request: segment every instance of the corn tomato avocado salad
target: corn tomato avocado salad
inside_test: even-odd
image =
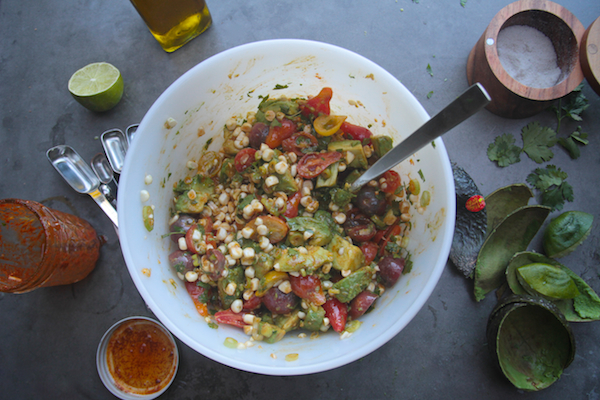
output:
[[[381,178],[366,185],[357,194],[349,191],[350,184],[380,157],[392,148],[392,138],[384,135],[374,136],[368,128],[349,123],[346,116],[332,115],[330,111],[331,88],[323,88],[317,96],[307,98],[263,98],[257,111],[248,113],[246,118],[229,118],[224,127],[224,144],[218,152],[205,150],[198,161],[188,161],[189,174],[173,186],[174,200],[169,236],[178,248],[169,255],[169,262],[183,281],[199,312],[211,325],[226,324],[242,328],[252,339],[274,343],[290,331],[300,329],[318,334],[331,328],[346,337],[360,326],[359,318],[370,309],[385,289],[394,285],[411,267],[410,256],[406,249],[412,212],[422,212],[429,203],[429,191],[420,192],[418,179],[403,183],[396,171],[388,171]]]

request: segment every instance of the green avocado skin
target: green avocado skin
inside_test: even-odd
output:
[[[553,219],[549,224],[544,233],[543,244],[544,250],[547,256],[555,258],[560,258],[565,256],[570,253],[584,241],[591,232],[594,217],[590,214],[579,211],[568,211]]]

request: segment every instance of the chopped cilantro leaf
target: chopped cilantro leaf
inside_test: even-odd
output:
[[[496,161],[499,167],[504,167],[519,162],[521,150],[518,146],[514,145],[515,141],[514,137],[510,134],[506,133],[501,136],[496,137],[494,143],[489,144],[487,151],[488,158],[492,161]]]
[[[466,6],[467,0],[460,0],[460,5],[464,8]]]
[[[553,165],[549,165],[545,168],[538,168],[527,177],[527,182],[535,188],[542,192],[542,199],[541,204],[550,207],[554,210],[562,210],[565,201],[572,202],[574,198],[572,186],[566,182],[568,176],[567,173]]]
[[[426,71],[431,75],[429,76],[433,77],[433,73],[432,68],[429,63],[428,65],[427,63]]]
[[[538,122],[531,122],[522,129],[522,136],[524,145],[523,150],[532,160],[539,164],[552,159],[555,154],[549,149],[557,143],[556,132],[550,128],[541,126]]]
[[[274,90],[279,90],[288,88],[288,85],[286,85],[276,84],[274,88]]]
[[[580,150],[578,145],[586,145],[590,142],[587,139],[588,136],[586,132],[581,132],[581,126],[578,126],[577,130],[571,134],[568,138],[559,138],[558,142],[569,154],[572,159],[577,159],[580,155]]]
[[[433,93],[435,92],[432,91],[428,92],[427,97],[427,99],[430,99],[433,95]]]

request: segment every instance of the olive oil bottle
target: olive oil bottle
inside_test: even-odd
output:
[[[131,0],[131,2],[145,22],[152,34],[166,52],[173,52],[203,32],[211,25],[212,19],[207,6],[205,0]]]

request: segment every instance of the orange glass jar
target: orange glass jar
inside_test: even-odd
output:
[[[0,292],[24,293],[37,288],[75,283],[83,279],[94,269],[99,253],[101,243],[94,229],[90,224],[79,217],[49,208],[37,202],[17,199],[2,199],[0,203]]]

